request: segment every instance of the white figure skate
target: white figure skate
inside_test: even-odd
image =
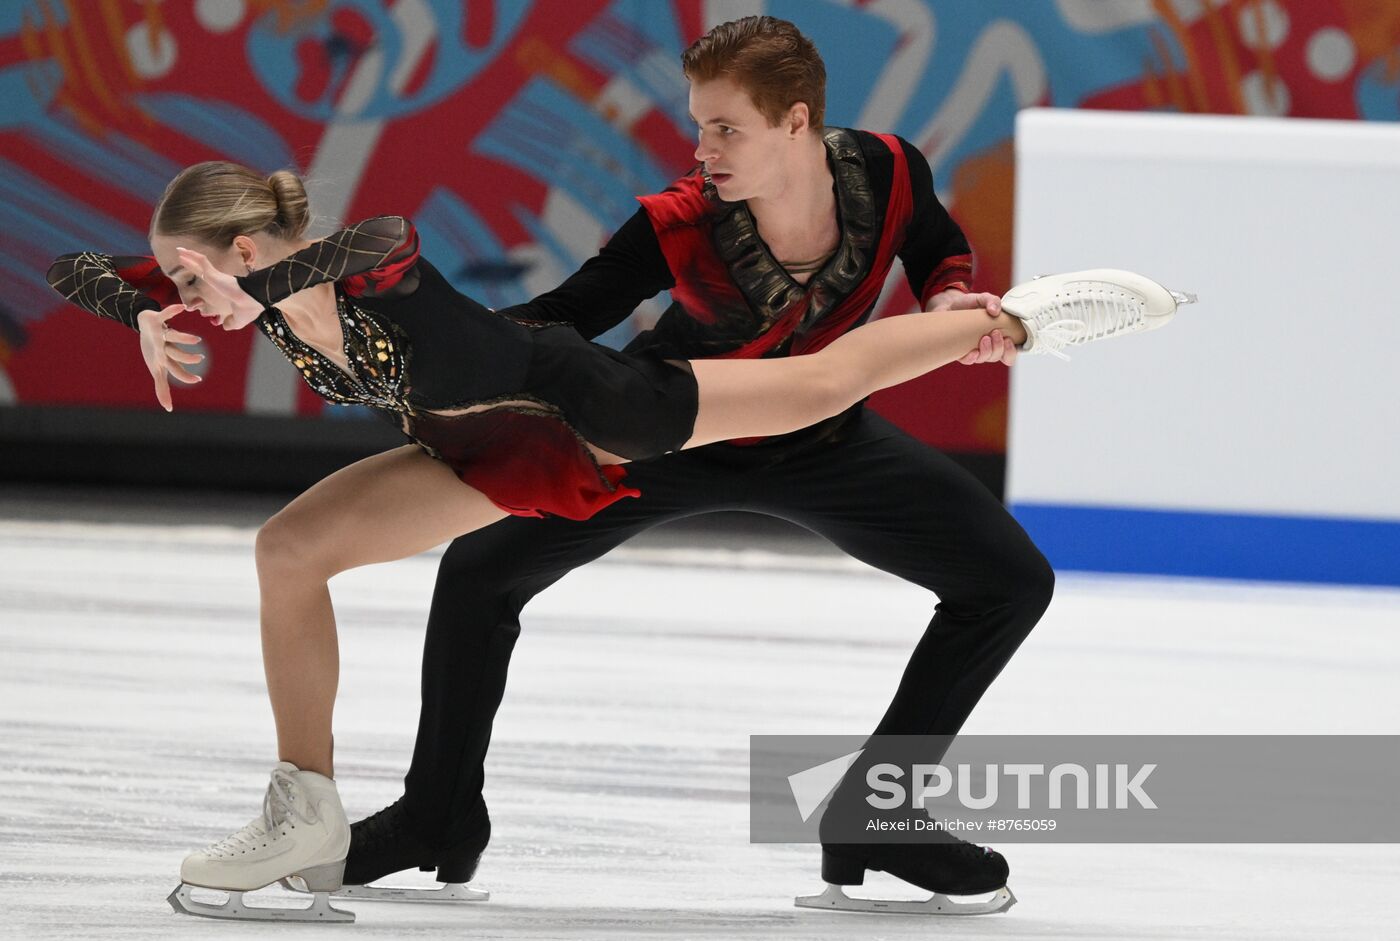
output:
[[[1195,295],[1171,290],[1141,275],[1120,269],[1093,269],[1040,277],[1012,288],[1002,299],[1002,310],[1024,321],[1029,339],[1020,347],[1024,353],[1053,355],[1068,360],[1062,351],[1065,346],[1078,345],[1109,337],[1157,329],[1171,320],[1179,305],[1196,302]]]
[[[187,857],[181,867],[182,884],[167,898],[176,912],[219,919],[315,922],[354,922],[354,913],[332,908],[328,894],[340,888],[350,839],[349,826],[333,780],[282,761],[273,769],[261,816],[228,837]],[[282,908],[248,905],[243,894],[292,877],[296,875],[315,896],[309,908]],[[228,899],[221,904],[196,900],[191,892],[198,887],[228,892]]]

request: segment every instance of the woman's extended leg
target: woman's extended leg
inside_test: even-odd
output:
[[[699,406],[694,431],[685,449],[727,439],[781,434],[797,430],[838,413],[877,390],[893,386],[955,361],[976,347],[981,337],[998,328],[1019,345],[1026,337],[1021,320],[1004,313],[993,318],[983,309],[908,314],[886,318],[848,332],[817,353],[781,358],[753,360],[705,359],[690,361],[699,387]]]
[[[264,664],[277,731],[279,759],[332,778],[332,714],[338,681],[338,642],[327,580],[353,567],[405,558],[503,518],[506,514],[476,490],[466,485],[444,464],[411,445],[372,456],[332,474],[295,499],[261,528],[256,541]]]

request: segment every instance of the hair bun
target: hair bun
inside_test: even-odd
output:
[[[266,181],[277,202],[277,221],[287,239],[297,239],[303,235],[310,222],[310,207],[303,180],[295,173],[288,170],[280,170],[271,174]]]

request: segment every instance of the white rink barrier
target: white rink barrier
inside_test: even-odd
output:
[[[1376,123],[1031,109],[1017,116],[1015,277],[1103,266],[1132,269],[1200,297],[1163,330],[1072,350],[1070,364],[1047,357],[1024,357],[1012,370],[1007,496],[1013,511],[1057,568],[1400,586],[1400,380],[1394,360],[1400,352],[1400,300],[1394,232],[1400,213],[1400,128]]]

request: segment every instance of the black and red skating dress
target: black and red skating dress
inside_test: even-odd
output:
[[[626,486],[624,466],[598,464],[584,442],[629,460],[645,460],[680,448],[692,434],[697,408],[697,383],[686,365],[648,352],[625,354],[587,341],[570,325],[525,323],[493,312],[455,290],[437,269],[419,255],[417,234],[408,220],[386,215],[337,232],[278,263],[239,279],[244,290],[267,308],[255,322],[318,394],[330,402],[366,405],[391,419],[410,439],[510,514],[584,519],[637,490]],[[178,301],[176,289],[151,258],[118,258],[85,252],[62,256],[49,269],[48,282],[66,298],[93,313],[137,328],[137,313]],[[295,292],[332,281],[349,373],[296,336],[276,305]]]

